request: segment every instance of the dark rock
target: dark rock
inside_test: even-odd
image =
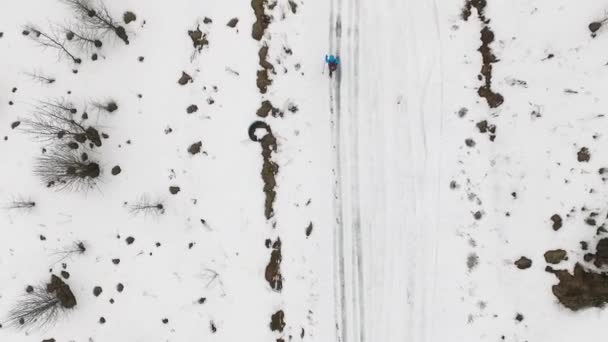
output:
[[[555,231],[559,230],[562,226],[562,219],[560,215],[556,214],[553,214],[550,219],[553,222],[552,227],[554,231]]]
[[[112,168],[111,173],[113,175],[117,175],[121,173],[121,167],[117,165]]]
[[[170,186],[169,189],[170,193],[174,195],[176,195],[181,190],[179,186]]]

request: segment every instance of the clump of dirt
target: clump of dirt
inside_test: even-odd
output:
[[[261,107],[257,110],[256,114],[257,116],[265,118],[266,117],[270,114],[274,117],[283,117],[284,113],[277,108],[273,106],[271,102],[267,100],[266,100],[262,102]]]
[[[308,226],[307,226],[305,231],[306,237],[309,237],[311,234],[313,230],[313,225],[311,221]]]
[[[546,252],[545,251],[544,257],[546,262],[552,264],[557,264],[561,262],[562,261],[567,260],[567,253],[565,250],[561,249],[556,249],[558,250],[550,250]]]
[[[252,27],[252,38],[259,41],[261,40],[263,36],[271,21],[271,18],[265,12],[265,6],[268,0],[251,0],[251,7],[253,8],[256,19]]]
[[[237,18],[232,18],[227,24],[228,27],[235,28],[239,21],[239,19]]]
[[[286,324],[284,321],[284,311],[280,310],[276,312],[277,313],[271,315],[271,320],[270,327],[271,331],[276,331],[283,332],[283,330]]]
[[[188,74],[186,72],[182,72],[182,74],[178,81],[178,84],[182,85],[182,86],[187,84],[188,83],[192,83],[193,81],[192,77]]]
[[[272,250],[270,260],[266,267],[265,272],[265,278],[268,283],[273,290],[280,292],[282,289],[282,282],[283,280],[281,272],[280,267],[282,261],[281,242],[279,237],[272,245]]]
[[[589,162],[591,156],[588,148],[586,147],[582,147],[577,153],[577,160],[580,162]]]
[[[16,121],[11,124],[11,129],[14,129],[18,127],[21,123],[20,121]]]
[[[202,141],[198,141],[198,142],[191,144],[189,148],[188,147],[188,152],[193,155],[200,153],[202,148]]]
[[[103,292],[102,287],[98,286],[95,286],[93,290],[93,293],[95,297],[97,297]]]
[[[56,275],[52,275],[50,283],[47,284],[46,289],[48,293],[54,293],[63,308],[69,309],[75,307],[77,303],[76,299],[68,285]]]
[[[532,265],[532,260],[522,256],[516,261],[514,263],[518,269],[527,269],[531,267]]]
[[[269,77],[270,73],[274,71],[274,66],[267,60],[269,48],[265,45],[265,46],[261,47],[258,53],[259,63],[262,69],[257,71],[257,86],[261,93],[263,94],[267,92],[267,87],[271,85],[273,81]]]
[[[597,273],[590,270],[585,270],[581,264],[577,263],[574,268],[573,275],[566,270],[548,270],[552,273],[559,279],[559,283],[552,286],[552,291],[562,305],[574,311],[592,307],[603,307],[608,300],[608,276],[603,273]]]
[[[170,185],[169,190],[172,195],[175,195],[181,191],[179,190],[181,190],[179,186],[171,186]]]
[[[481,134],[486,134],[486,132],[489,136],[490,141],[494,141],[496,137],[496,133],[497,127],[493,124],[489,124],[487,120],[483,120],[475,124]]]
[[[592,37],[596,37],[598,31],[602,28],[603,24],[607,22],[608,20],[608,18],[598,21],[591,22],[588,26],[589,31],[590,29],[591,35]]]
[[[466,265],[467,263],[467,268],[469,271],[469,272],[476,268],[479,263],[479,258],[477,254],[473,253],[472,253],[468,255]]]
[[[608,238],[604,238],[597,242],[596,249],[594,265],[599,268],[603,266],[604,265],[608,264]]]
[[[204,47],[209,45],[209,42],[207,38],[207,34],[202,32],[200,29],[200,25],[197,25],[196,29],[194,30],[189,30],[188,33],[193,43],[193,47],[194,47],[196,51],[201,52]]]
[[[560,215],[556,214],[555,214],[551,216],[552,226],[553,230],[555,231],[559,230],[562,226],[562,219]]]
[[[135,13],[131,12],[132,11],[128,11],[123,14],[123,20],[125,24],[128,24],[136,20],[136,16]]]
[[[204,17],[203,22],[205,24],[211,24],[213,22],[211,18],[207,17]]]
[[[190,105],[189,105],[186,110],[188,114],[190,114],[194,113],[198,111],[198,106],[194,104]]]
[[[288,2],[291,10],[293,14],[296,14],[297,13],[297,9],[298,7],[297,3],[292,0],[289,0]]]
[[[265,217],[269,219],[274,216],[274,209],[273,207],[276,196],[276,176],[279,170],[279,166],[272,159],[272,154],[277,151],[277,145],[276,140],[269,126],[265,122],[259,121],[255,121],[249,128],[249,136],[252,141],[260,142],[262,149],[263,163],[261,175],[264,183],[265,203]],[[256,135],[256,131],[259,129],[263,129],[267,132],[260,140]]]
[[[111,170],[111,174],[115,176],[116,175],[120,174],[121,172],[122,171],[120,166],[118,165],[114,166]]]
[[[494,40],[495,36],[489,25],[490,20],[485,17],[485,9],[487,5],[487,0],[467,0],[461,14],[462,19],[466,21],[472,14],[472,9],[475,8],[483,27],[480,32],[481,36],[481,45],[478,50],[482,56],[482,66],[480,74],[484,81],[484,83],[478,90],[478,95],[483,98],[485,98],[490,108],[498,108],[504,101],[504,97],[499,93],[492,91],[492,74],[493,64],[499,61],[492,52],[490,45]]]

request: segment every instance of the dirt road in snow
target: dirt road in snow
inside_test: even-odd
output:
[[[430,341],[430,324],[434,259],[434,242],[437,232],[441,122],[441,78],[439,58],[439,37],[435,5],[433,1],[389,1],[376,2],[361,0],[348,2],[333,0],[330,18],[330,46],[333,52],[340,54],[343,64],[337,78],[331,81],[333,128],[335,146],[336,202],[336,308],[340,341]]]

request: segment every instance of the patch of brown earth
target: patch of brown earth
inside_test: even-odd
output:
[[[551,216],[552,226],[553,230],[555,231],[559,230],[562,226],[562,219],[560,215],[556,214],[555,214]]]
[[[532,260],[522,256],[516,261],[514,263],[518,269],[527,269],[531,267],[532,265]]]
[[[232,18],[227,24],[228,27],[235,28],[239,21],[239,19],[237,18]]]
[[[259,41],[261,40],[264,34],[270,23],[271,19],[265,12],[265,6],[267,2],[266,0],[251,0],[251,7],[253,8],[256,19],[252,27],[252,38]]]
[[[271,72],[274,72],[274,66],[267,60],[268,56],[268,46],[264,45],[266,46],[261,47],[258,53],[259,59],[259,63],[262,69],[257,71],[257,78],[256,82],[260,93],[265,94],[267,91],[267,87],[271,85],[272,81],[269,76]]]
[[[270,327],[271,331],[275,331],[282,332],[286,324],[285,325],[284,318],[284,311],[280,310],[276,312],[277,313],[271,315],[271,320]]]
[[[556,249],[558,250],[550,250],[546,252],[545,251],[544,257],[546,262],[552,264],[557,264],[561,262],[562,261],[567,260],[567,253],[565,250],[561,249]]]
[[[262,102],[261,107],[257,110],[256,114],[257,116],[265,118],[266,117],[270,114],[274,117],[283,117],[283,112],[278,109],[278,108],[274,107],[270,101],[266,100]]]
[[[260,142],[262,149],[263,163],[261,175],[264,185],[263,190],[265,194],[265,216],[268,220],[274,216],[274,209],[273,207],[276,196],[276,176],[279,170],[279,166],[272,159],[272,154],[277,151],[277,142],[269,126],[265,122],[257,121],[250,125],[249,130],[249,136],[252,141]],[[263,129],[267,132],[261,139],[256,136],[256,131],[259,129]]]
[[[198,141],[198,142],[191,144],[189,148],[188,147],[188,152],[193,155],[200,153],[202,148],[202,141]]]
[[[283,280],[280,268],[282,260],[281,243],[280,237],[277,239],[272,246],[272,250],[271,255],[269,262],[266,267],[265,272],[265,278],[268,283],[273,290],[280,292],[283,286]]]
[[[77,305],[77,301],[70,288],[62,279],[55,275],[52,275],[50,283],[47,284],[46,289],[48,293],[54,293],[63,308],[67,308],[67,309],[75,307]]]
[[[472,14],[472,9],[475,8],[479,19],[483,26],[480,32],[481,36],[481,45],[478,50],[482,56],[482,66],[479,78],[485,82],[478,90],[478,95],[483,98],[485,98],[490,108],[498,108],[504,101],[504,97],[499,93],[492,91],[492,74],[493,64],[499,61],[492,52],[490,45],[494,40],[495,36],[489,25],[490,20],[485,17],[485,9],[487,5],[487,0],[467,0],[461,14],[462,19],[466,21]]]
[[[493,124],[489,124],[487,120],[483,120],[477,123],[476,124],[477,129],[478,127],[479,132],[484,134],[488,133],[490,141],[494,141],[496,137],[496,133],[497,127]]]
[[[182,72],[182,74],[179,80],[178,79],[178,84],[182,85],[182,86],[187,84],[188,83],[192,83],[193,81],[192,77],[188,74],[186,72]]]
[[[297,9],[298,7],[297,3],[292,0],[289,0],[288,2],[291,10],[293,14],[296,14],[297,13]]]
[[[574,268],[573,275],[566,270],[556,270],[548,269],[548,271],[554,274],[559,280],[558,284],[552,286],[552,291],[562,305],[574,311],[592,307],[603,307],[608,300],[608,275],[601,273],[597,273],[590,270],[586,270],[581,264],[577,263]]]
[[[599,268],[603,266],[604,265],[608,264],[608,238],[603,238],[597,243],[596,248],[595,258],[594,265]]]
[[[588,148],[586,147],[582,147],[577,153],[577,160],[580,162],[589,162],[591,156]]]
[[[202,32],[200,29],[200,25],[197,25],[196,29],[194,30],[189,30],[188,33],[193,43],[193,47],[197,50],[195,51],[201,52],[204,47],[209,45],[209,42],[207,38],[207,34]]]

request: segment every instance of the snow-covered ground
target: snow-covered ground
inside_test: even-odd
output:
[[[37,29],[61,42],[67,38],[63,25],[78,32],[82,19],[62,1],[22,0],[5,2],[0,11],[0,201],[3,208],[0,217],[0,341],[238,341],[415,341],[568,341],[598,335],[606,316],[601,308],[587,308],[608,301],[599,280],[599,294],[572,289],[561,303],[551,290],[560,280],[544,267],[571,272],[577,262],[598,275],[608,256],[595,251],[607,214],[602,167],[606,167],[604,154],[606,65],[604,27],[592,39],[588,24],[603,19],[608,3],[534,0],[525,2],[370,0],[291,1],[177,0],[170,3],[106,0],[107,11],[129,36],[128,46],[112,32],[102,37],[103,47],[83,50],[68,40],[64,47],[83,62],[76,65],[63,50],[35,43]],[[78,156],[84,152],[101,167],[94,188],[59,192],[36,175],[37,160],[73,140],[69,138],[38,139],[28,130],[42,102],[74,105],[76,118],[89,114],[83,124],[105,134],[99,147],[76,144]],[[52,274],[62,277],[78,304],[60,312],[54,324],[23,326],[9,318],[31,288],[48,283]],[[340,71],[329,79],[322,57],[329,52],[341,55]],[[96,109],[92,103],[112,101],[119,107],[113,112]],[[522,257],[531,259],[531,267],[522,270],[513,263]],[[35,202],[32,208],[9,208],[14,201]],[[565,299],[587,307],[579,310],[566,308]],[[559,260],[549,265],[545,252],[552,250]],[[122,14],[131,10],[137,19],[127,24]],[[137,204],[149,204],[152,209],[133,211]],[[556,214],[564,222],[556,229]]]

